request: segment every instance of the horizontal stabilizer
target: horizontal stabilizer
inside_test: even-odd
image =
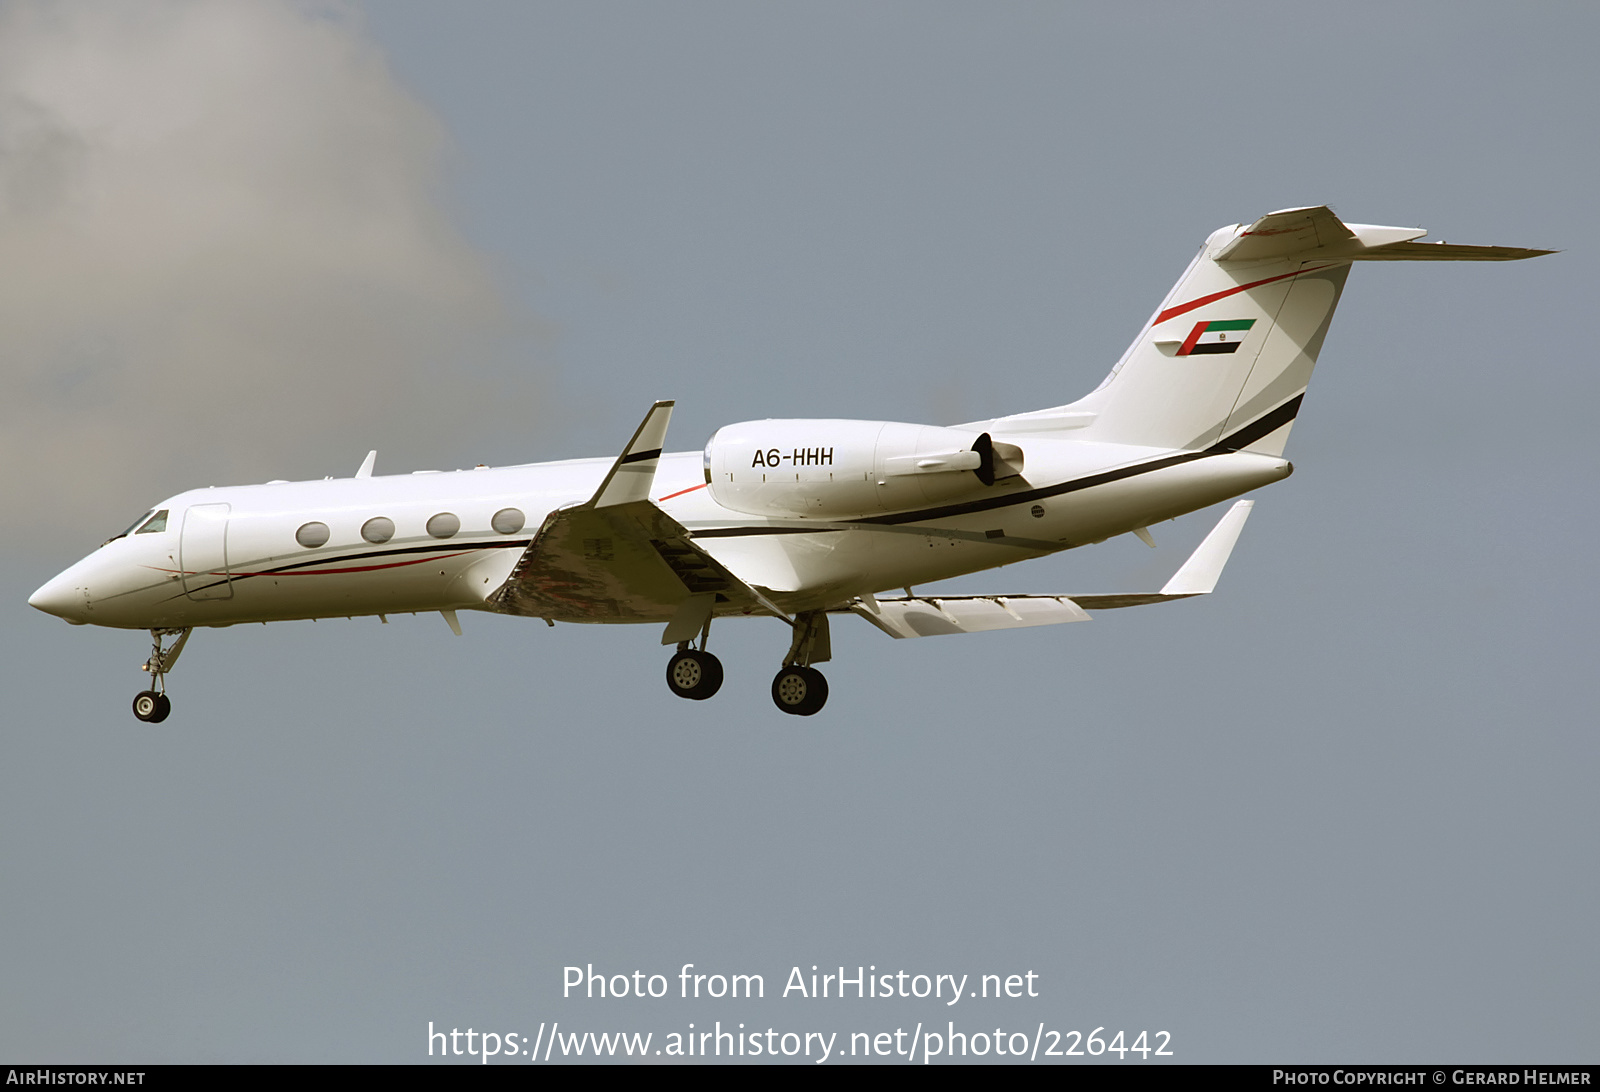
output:
[[[1442,260],[1494,261],[1517,260],[1555,252],[1541,249],[1415,242],[1427,229],[1343,223],[1327,206],[1283,210],[1266,215],[1242,230],[1215,251],[1214,261],[1229,263],[1288,259],[1358,261]]]
[[[1544,249],[1454,244],[1443,242],[1426,242],[1406,241],[1369,249],[1347,256],[1353,260],[1368,261],[1409,261],[1424,260],[1447,261],[1502,261],[1517,260],[1551,254],[1558,251]]]

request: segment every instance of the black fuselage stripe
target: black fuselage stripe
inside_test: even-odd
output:
[[[1055,497],[1202,459],[1236,452],[1295,420],[1304,394],[1298,395],[1205,449],[1185,452],[1084,477],[1048,487],[914,511],[837,521],[849,525],[893,525],[920,522],[999,509]],[[814,533],[845,528],[836,526],[831,528],[766,528],[752,527],[724,528],[695,531],[693,537],[700,538],[777,534]]]
[[[1108,471],[1044,488],[910,512],[863,518],[849,522],[861,524],[894,524],[916,522],[984,511],[1055,497],[1209,457],[1233,453],[1276,430],[1296,417],[1303,395],[1299,395],[1203,450],[1186,452]]]
[[[1216,452],[1205,451],[1182,453],[1149,462],[1108,471],[1048,487],[921,510],[870,517],[847,521],[856,524],[895,524],[919,522],[987,511],[1050,498],[1209,457]]]
[[[1283,427],[1295,419],[1304,397],[1300,394],[1202,450],[1185,452],[1084,477],[1049,487],[916,511],[839,521],[830,527],[727,527],[692,531],[691,538],[709,538],[818,533],[845,530],[852,526],[872,525],[887,526],[926,521],[1026,504],[1090,488],[1206,458],[1233,453]],[[260,571],[236,573],[198,588],[186,589],[186,595],[249,578],[285,573],[301,568],[432,552],[465,552],[482,549],[525,548],[532,544],[532,539],[505,540],[409,547],[311,559]],[[623,463],[660,456],[661,449],[624,456]]]

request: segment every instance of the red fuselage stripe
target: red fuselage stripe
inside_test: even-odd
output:
[[[151,566],[155,571],[180,573],[186,577],[210,576],[228,578],[236,580],[256,576],[272,576],[329,575],[375,571],[439,561],[461,556],[472,551],[459,551],[454,553],[390,563],[325,569],[300,569],[257,572],[197,571],[170,570]]]
[[[469,551],[390,563],[329,569],[309,569],[253,574],[231,574],[236,577],[254,575],[290,576],[307,575],[326,575],[374,571],[434,562],[460,556]]]
[[[705,487],[709,483],[701,483],[696,485],[662,497],[658,499],[658,503],[666,501],[686,494]]]

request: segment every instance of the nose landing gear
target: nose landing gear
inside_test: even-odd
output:
[[[152,675],[154,689],[142,691],[133,700],[133,712],[138,720],[148,723],[161,723],[170,714],[171,704],[164,691],[164,675],[173,668],[191,633],[191,628],[176,629],[151,629],[153,647],[151,656],[141,668]],[[176,635],[177,639],[169,648],[163,648],[163,638]]]

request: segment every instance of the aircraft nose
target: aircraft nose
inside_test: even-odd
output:
[[[28,599],[29,606],[80,625],[84,620],[85,596],[70,571],[54,578],[35,591]]]

